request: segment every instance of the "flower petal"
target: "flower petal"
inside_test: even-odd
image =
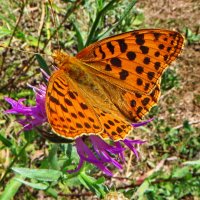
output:
[[[82,138],[78,138],[75,140],[77,151],[80,157],[80,162],[86,161],[93,164],[106,174],[110,176],[112,176],[112,174],[108,168],[103,165],[101,160],[97,159],[94,154],[87,146],[83,141]],[[80,166],[80,163],[79,164]]]
[[[142,126],[144,126],[154,120],[154,118],[151,118],[151,119],[141,122],[135,123],[130,124],[135,128]]]
[[[131,149],[137,158],[138,160],[139,158],[139,156],[137,150],[133,145],[141,144],[145,142],[146,141],[138,140],[134,140],[126,139],[122,141],[124,142],[123,143]]]

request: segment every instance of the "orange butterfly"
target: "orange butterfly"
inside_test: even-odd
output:
[[[52,128],[58,135],[68,139],[74,139],[83,135],[98,135],[104,139],[109,138],[115,141],[123,139],[130,133],[132,129],[131,122],[137,122],[157,103],[160,95],[160,78],[166,68],[180,53],[183,46],[184,38],[177,32],[167,30],[151,29],[144,29],[125,33],[110,37],[94,43],[84,49],[73,58],[65,53],[58,51],[54,52],[53,57],[59,69],[52,74],[49,81],[46,96],[46,111],[49,122]]]

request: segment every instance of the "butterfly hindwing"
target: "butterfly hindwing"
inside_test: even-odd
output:
[[[152,107],[156,105],[159,99],[160,95],[160,85],[157,83],[155,88],[149,93],[151,94],[143,94],[136,92],[135,93],[125,92],[123,95],[124,102],[124,106],[121,106],[121,111],[129,120],[133,122],[137,122],[141,120],[150,110]]]
[[[131,93],[127,91],[124,91],[119,88],[115,86],[110,86],[113,88],[107,88],[107,92],[108,96],[112,96],[116,95],[115,98],[111,98],[111,99],[113,103],[118,109],[119,113],[118,114],[114,114],[114,112],[110,111],[106,111],[101,109],[97,107],[94,107],[95,112],[98,113],[99,120],[100,120],[103,127],[104,127],[104,131],[99,135],[104,139],[111,138],[113,141],[122,140],[132,131],[133,127],[130,122],[137,122],[142,119],[143,116],[148,113],[151,108],[155,105],[157,104],[160,94],[160,86],[158,82],[155,87],[150,94]],[[108,84],[107,87],[109,87]]]
[[[112,103],[118,111],[117,116],[123,116],[124,119],[129,120],[129,122],[137,122],[143,118],[150,110],[154,105],[156,105],[159,99],[160,95],[160,78],[153,89],[150,93],[151,94],[144,94],[137,92],[133,92],[125,91],[122,89],[114,85],[110,84],[105,80],[101,78],[97,78],[99,79],[98,83],[104,87],[104,91],[109,98]]]
[[[104,131],[99,135],[104,139],[109,139],[110,137],[113,141],[122,140],[131,132],[133,128],[130,123],[131,122],[122,117],[122,115],[115,115],[113,112],[109,111],[102,110],[101,108],[95,107],[94,108],[95,112],[98,113],[99,119],[100,120],[103,127],[104,127]]]
[[[48,120],[52,127],[55,132],[59,135],[69,139],[74,139],[79,136],[84,135],[94,134],[98,134],[102,132],[102,127],[100,122],[93,109],[87,102],[81,93],[71,79],[66,75],[65,71],[61,70],[56,70],[50,78],[47,90],[45,103],[46,105],[46,111]]]

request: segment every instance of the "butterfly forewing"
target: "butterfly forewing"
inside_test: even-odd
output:
[[[65,71],[61,70],[56,70],[50,78],[47,90],[45,103],[46,105],[47,118],[52,127],[55,132],[61,136],[65,137],[69,139],[74,139],[77,137],[82,135],[97,134],[102,132],[102,127],[100,122],[93,109],[87,102],[84,98],[79,90],[73,82],[67,75]]]
[[[100,73],[95,74],[105,79],[111,83],[116,85],[124,90],[135,91],[148,94],[155,86],[157,81],[162,74],[164,70],[179,54],[182,48],[184,39],[179,33],[173,31],[154,29],[150,29],[148,30],[142,30],[134,31],[130,32],[107,38],[101,41],[95,43],[82,50],[76,57],[90,67],[100,72]]]

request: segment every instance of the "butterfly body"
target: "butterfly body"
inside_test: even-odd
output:
[[[63,52],[57,51],[52,55],[58,68],[50,78],[47,90],[46,101],[46,111],[49,122],[55,132],[59,135],[68,139],[74,139],[83,135],[89,135],[93,134],[101,136],[103,138],[110,138],[115,141],[122,139],[132,131],[131,122],[137,122],[157,103],[160,95],[160,78],[165,69],[179,54],[183,45],[183,38],[179,33],[172,31],[155,29],[134,31],[104,39],[89,46],[84,49],[74,57],[70,56]]]
[[[73,81],[85,96],[87,96],[87,99],[90,99],[90,101],[93,101],[93,105],[100,106],[100,104],[102,108],[109,106],[103,106],[104,102],[108,104],[109,100],[105,91],[103,87],[103,85],[99,84],[99,77],[92,74],[86,65],[76,58],[75,57],[71,57],[65,53],[59,51],[55,51],[57,52],[54,52],[53,57],[55,57],[55,62],[59,69],[63,71],[62,73],[67,75],[68,79],[74,80]]]

